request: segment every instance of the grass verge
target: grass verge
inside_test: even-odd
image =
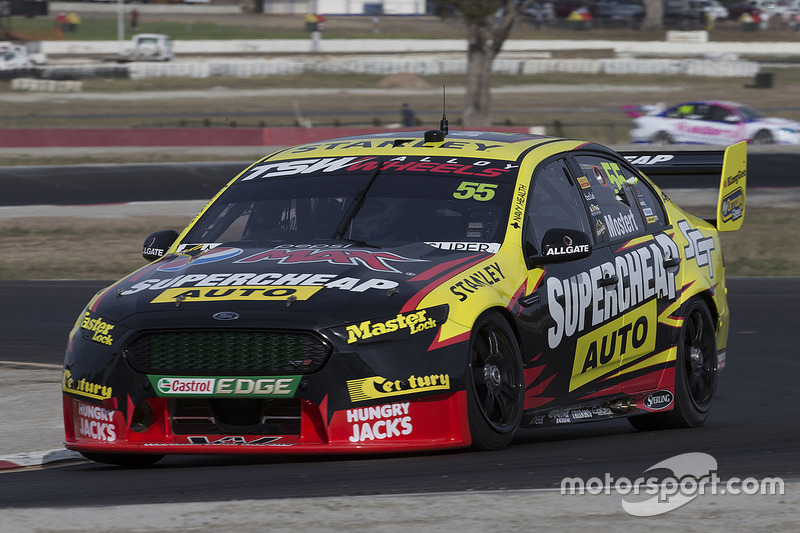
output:
[[[103,219],[59,218],[22,218],[5,220],[0,227],[0,245],[5,253],[0,256],[0,280],[59,279],[117,279],[145,264],[140,254],[141,245],[146,235],[155,230],[170,228],[180,229],[190,221],[189,217],[164,216]],[[785,247],[785,235],[791,235],[800,223],[800,213],[794,209],[770,208],[749,208],[743,228],[739,232],[723,233],[721,238],[728,276],[793,276],[800,272],[800,250]]]

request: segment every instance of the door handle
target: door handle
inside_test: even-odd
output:
[[[666,268],[671,268],[679,265],[681,261],[681,257],[674,257],[676,258],[666,259],[664,260],[663,265]]]
[[[616,285],[618,283],[619,279],[617,275],[611,275],[598,280],[598,286],[603,287]]]

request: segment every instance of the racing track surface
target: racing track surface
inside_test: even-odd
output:
[[[0,507],[47,507],[186,502],[200,502],[297,497],[363,495],[558,487],[565,476],[635,478],[660,461],[681,453],[704,452],[717,458],[720,478],[780,476],[787,480],[800,479],[800,393],[795,324],[800,300],[800,278],[730,279],[729,292],[732,314],[728,366],[721,376],[716,403],[707,424],[699,429],[637,433],[623,420],[521,432],[509,448],[499,452],[458,452],[406,456],[360,457],[170,457],[148,470],[130,470],[91,463],[76,464],[59,468],[1,474]],[[103,282],[0,282],[0,343],[4,354],[14,354],[19,360],[60,364],[66,334],[83,305]],[[25,416],[22,412],[0,416]]]
[[[66,205],[153,201],[209,199],[226,183],[252,162],[244,162],[102,165],[78,165],[58,167],[46,166],[18,167],[0,167],[0,206],[25,205]],[[748,188],[798,187],[796,168],[800,167],[800,152],[754,152],[750,149],[748,155]],[[718,178],[689,176],[680,176],[654,180],[661,188],[719,188]]]

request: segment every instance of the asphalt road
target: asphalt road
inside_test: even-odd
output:
[[[787,480],[800,479],[800,395],[795,322],[800,294],[800,278],[778,279],[730,279],[729,296],[733,314],[727,367],[722,375],[713,412],[706,425],[697,429],[636,433],[624,420],[527,431],[519,434],[510,448],[499,452],[468,452],[366,457],[287,457],[277,458],[180,456],[167,458],[150,470],[130,470],[90,463],[40,470],[3,473],[0,485],[0,508],[96,506],[167,503],[209,502],[295,498],[556,488],[565,476],[602,477],[606,473],[634,478],[661,460],[681,453],[704,452],[717,458],[720,478],[780,476]],[[0,337],[4,354],[27,362],[60,363],[67,333],[75,316],[102,282],[0,282],[0,323],[4,324]]]
[[[0,206],[39,205],[81,205],[144,201],[162,201],[208,199],[237,174],[256,159],[249,161],[214,163],[137,164],[11,167],[0,167]],[[791,151],[763,152],[750,149],[748,155],[748,189],[798,187],[797,170],[800,165],[800,152]],[[655,183],[663,188],[676,189],[719,188],[719,176],[678,176],[667,178],[654,178]],[[641,148],[643,153],[653,148]],[[264,155],[270,152],[265,148]]]

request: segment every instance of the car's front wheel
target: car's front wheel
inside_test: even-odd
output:
[[[663,131],[659,131],[654,134],[651,140],[651,144],[659,146],[662,146],[674,144],[674,141],[672,137],[668,132]]]
[[[162,459],[165,455],[149,454],[131,454],[99,453],[81,452],[81,455],[88,459],[96,462],[109,464],[128,467],[148,467],[153,465]]]
[[[767,130],[760,130],[753,136],[753,144],[774,144],[774,138],[771,132]]]
[[[467,373],[468,418],[473,449],[496,450],[506,447],[511,441],[521,419],[524,399],[524,375],[520,349],[510,325],[499,312],[490,312],[479,319],[473,328],[470,343]]]
[[[664,413],[657,413],[634,416],[627,419],[635,429],[646,431],[664,428],[684,428],[701,426],[709,414],[717,382],[717,361],[716,334],[711,314],[706,303],[700,299],[694,299],[689,303],[683,320],[677,352],[675,371],[675,385],[674,410]]]

